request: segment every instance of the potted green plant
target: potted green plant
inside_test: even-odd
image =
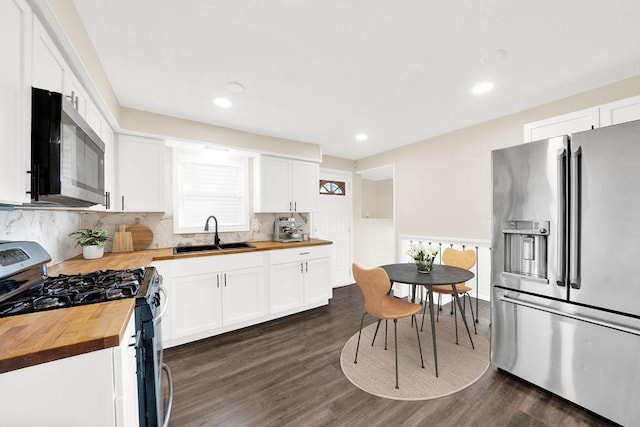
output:
[[[106,230],[102,229],[92,229],[86,228],[70,233],[69,236],[76,236],[76,246],[81,246],[83,251],[83,257],[86,259],[96,259],[101,258],[104,254],[104,247],[106,242],[111,239]]]

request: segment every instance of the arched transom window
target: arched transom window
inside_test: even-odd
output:
[[[344,196],[346,195],[345,186],[345,182],[325,180],[320,180],[319,191],[320,195],[337,195]]]

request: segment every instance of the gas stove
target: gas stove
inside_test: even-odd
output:
[[[53,309],[108,301],[136,296],[140,290],[146,271],[143,266],[135,269],[117,270],[100,270],[85,274],[69,275],[62,275],[46,277],[42,282],[5,301],[0,304],[0,317]]]
[[[0,317],[108,301],[145,295],[149,280],[145,281],[146,268],[142,267],[123,270],[100,270],[89,273],[70,275],[46,276],[46,263],[50,261],[48,253],[37,243],[28,241],[14,242],[2,241],[0,245]]]

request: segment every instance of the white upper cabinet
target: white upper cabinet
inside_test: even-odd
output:
[[[600,106],[600,122],[601,126],[608,126],[632,121],[636,120],[640,120],[640,96],[637,96],[606,104]]]
[[[318,210],[319,202],[318,195],[319,165],[316,163],[263,155],[261,155],[254,159],[254,212],[284,213],[289,212],[312,212]]]
[[[595,107],[535,122],[529,123],[524,125],[524,142],[530,142],[578,132],[597,128],[600,126],[599,111],[598,107]]]
[[[24,0],[0,1],[0,36],[3,41],[0,45],[0,56],[3,61],[0,70],[0,80],[2,84],[2,96],[0,96],[0,172],[0,203],[19,204],[29,201],[30,178],[27,172],[30,168],[30,133],[31,99],[30,79],[32,59],[31,50],[32,12]]]
[[[120,134],[118,138],[117,161],[118,194],[117,200],[112,200],[112,204],[119,210],[141,212],[164,212],[164,141],[156,139]]]
[[[640,120],[640,95],[606,104],[531,123],[524,124],[524,142],[529,142],[593,129],[601,127],[619,124],[636,120]]]
[[[33,20],[33,58],[32,79],[31,86],[60,93],[64,93],[65,84],[69,70],[64,59],[52,40],[38,19],[34,15]]]
[[[295,160],[291,162],[292,180],[292,200],[294,204],[293,212],[314,212],[319,210],[319,165],[315,163]]]

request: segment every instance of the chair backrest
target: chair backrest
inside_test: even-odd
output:
[[[474,266],[476,262],[476,258],[475,251],[471,250],[466,250],[462,251],[451,248],[445,248],[442,254],[442,260],[444,264],[448,265],[462,268],[467,270]]]
[[[353,262],[352,267],[353,275],[364,297],[365,303],[365,308],[366,312],[373,316],[378,317],[382,317],[382,301],[390,290],[391,284],[390,280],[385,270],[379,267],[371,269],[363,269]]]

